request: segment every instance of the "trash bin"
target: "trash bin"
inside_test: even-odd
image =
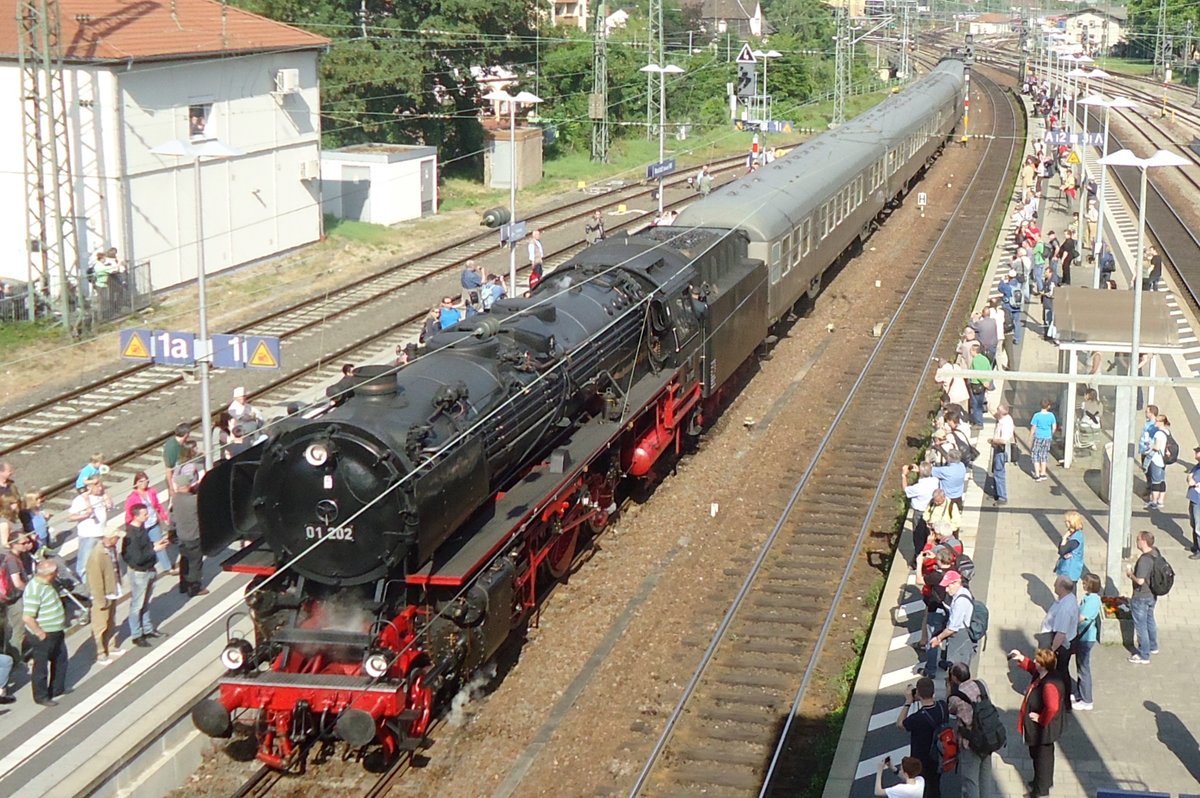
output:
[[[1109,491],[1111,480],[1113,449],[1113,442],[1107,442],[1104,447],[1099,492],[1100,498],[1106,503],[1110,503]]]

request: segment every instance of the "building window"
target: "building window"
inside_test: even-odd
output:
[[[189,106],[188,114],[189,128],[189,136],[192,138],[204,138],[208,136],[207,130],[211,115],[212,107],[211,102],[207,104],[194,104]]]

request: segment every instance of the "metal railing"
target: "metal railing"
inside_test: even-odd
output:
[[[89,276],[84,290],[83,313],[78,313],[79,301],[75,281],[69,281],[69,306],[73,325],[93,327],[101,323],[113,321],[145,309],[152,304],[153,290],[150,261],[145,261],[131,266],[123,266],[116,271]],[[5,296],[0,297],[0,323],[27,322],[33,320],[58,320],[61,315],[61,304],[58,296],[53,296],[38,285],[34,294],[35,309],[31,310],[26,284],[7,284]]]

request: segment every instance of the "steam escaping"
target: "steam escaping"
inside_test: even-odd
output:
[[[496,662],[490,662],[477,671],[461,688],[452,698],[447,716],[447,723],[452,727],[461,727],[467,720],[466,706],[471,702],[483,696],[487,685],[495,676],[497,672]]]

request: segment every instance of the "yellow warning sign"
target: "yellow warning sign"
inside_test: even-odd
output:
[[[1072,151],[1069,155],[1067,161],[1071,165],[1078,165],[1081,163],[1081,159],[1076,151]]]
[[[249,366],[268,368],[278,368],[279,364],[267,345],[265,341],[259,341],[249,361]]]
[[[151,359],[151,354],[150,350],[139,331],[133,330],[129,336],[127,342],[123,348],[121,354],[122,358],[139,359]]]

